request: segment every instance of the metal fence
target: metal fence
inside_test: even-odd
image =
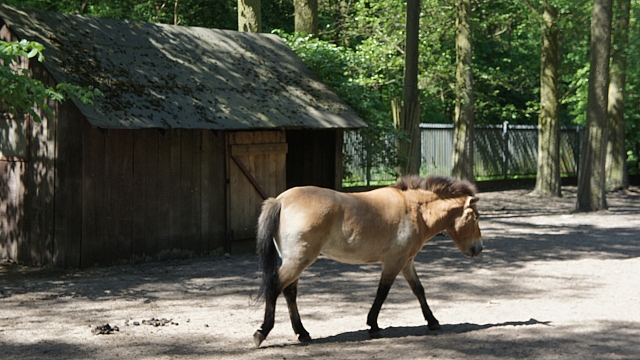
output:
[[[512,125],[506,123],[502,125],[492,125],[476,126],[474,133],[474,173],[477,178],[504,178],[536,175],[537,169],[538,132],[537,126]],[[368,139],[357,130],[345,132],[344,158],[345,186],[364,185],[373,185],[396,180],[395,159],[395,139],[392,133],[381,139]],[[421,176],[436,175],[451,175],[453,164],[453,124],[420,124],[421,138],[421,165],[420,172]],[[563,176],[577,175],[579,132],[578,126],[560,129],[560,171]]]

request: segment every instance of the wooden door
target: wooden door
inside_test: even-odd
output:
[[[229,134],[229,157],[228,161],[229,171],[229,227],[231,232],[230,236],[234,241],[255,239],[257,222],[261,209],[262,202],[269,197],[275,197],[286,189],[286,161],[287,145],[284,131],[264,131],[260,132],[241,132]]]

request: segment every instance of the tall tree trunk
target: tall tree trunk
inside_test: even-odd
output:
[[[590,57],[590,65],[586,132],[581,153],[578,182],[578,189],[576,211],[594,211],[607,209],[605,183],[605,165],[607,138],[607,115],[609,72],[609,63],[611,34],[612,0],[595,0],[593,10],[591,24]]]
[[[295,16],[294,15],[295,32],[302,32],[317,36],[318,34],[318,0],[294,0]]]
[[[474,181],[474,176],[473,172],[474,160],[473,140],[474,136],[474,107],[473,86],[472,53],[471,12],[470,0],[456,0],[457,15],[456,26],[456,59],[457,63],[456,76],[456,102],[454,118],[454,154],[452,176],[459,178]]]
[[[174,5],[174,25],[179,25],[178,15],[179,5],[179,0],[175,0]]]
[[[624,116],[625,104],[624,96],[626,83],[626,69],[627,65],[626,50],[628,43],[629,18],[630,14],[630,0],[616,0],[616,6],[614,10],[615,18],[613,26],[613,43],[608,96],[608,110],[609,132],[607,148],[606,171],[606,187],[610,190],[616,190],[628,188],[628,174],[626,166],[625,127],[625,120]]]
[[[419,26],[420,4],[420,0],[407,0],[406,20],[405,65],[403,88],[403,102],[401,106],[396,102],[392,103],[394,110],[394,120],[396,127],[400,133],[397,146],[398,158],[399,164],[398,169],[399,175],[414,174],[418,174],[420,165],[420,133],[419,129],[420,107],[418,100],[418,85],[417,87],[418,65]]]
[[[538,147],[538,158],[536,184],[534,194],[558,197],[561,196],[561,185],[559,153],[560,143],[557,90],[558,86],[558,30],[556,22],[557,9],[546,0],[542,4],[543,10],[540,87],[540,105]]]
[[[238,0],[238,31],[245,32],[261,32],[261,0]]]

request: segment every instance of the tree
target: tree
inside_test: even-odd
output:
[[[318,0],[294,0],[295,14],[295,31],[318,36]]]
[[[474,162],[473,140],[474,134],[474,107],[473,84],[472,55],[471,5],[469,0],[456,0],[457,17],[456,24],[456,61],[457,65],[456,72],[456,101],[454,119],[454,152],[452,176],[459,178],[474,181],[474,174],[473,170]]]
[[[605,161],[607,138],[607,114],[609,75],[609,63],[611,34],[612,0],[594,0],[591,24],[589,87],[587,109],[587,122],[585,132],[586,137],[583,143],[581,154],[578,179],[578,189],[576,211],[594,211],[607,209],[605,183]]]
[[[42,52],[46,49],[42,44],[23,40],[11,42],[0,41],[0,111],[11,115],[14,119],[28,113],[37,123],[41,120],[35,107],[42,109],[47,112],[51,112],[47,101],[53,100],[61,102],[70,97],[79,99],[85,104],[93,104],[94,97],[103,95],[100,91],[91,87],[86,88],[66,83],[58,83],[55,88],[47,86],[40,81],[29,76],[29,70],[20,65],[34,57],[41,63],[45,58]]]
[[[534,194],[561,197],[560,155],[559,151],[560,145],[558,102],[558,29],[556,21],[557,11],[555,7],[546,0],[542,4],[542,35],[541,58],[540,87],[540,110],[539,121],[537,177]]]
[[[247,32],[262,32],[261,15],[261,0],[238,0],[238,31]]]
[[[624,97],[626,82],[626,73],[627,63],[626,50],[628,43],[628,36],[630,9],[630,0],[616,0],[615,21],[613,27],[613,44],[608,95],[608,120],[609,132],[607,148],[606,169],[606,187],[610,190],[616,190],[628,188],[628,176],[626,164],[625,125],[625,101]]]
[[[407,0],[406,21],[405,64],[403,87],[403,100],[401,105],[395,100],[392,105],[393,111],[394,122],[399,132],[397,147],[397,151],[399,162],[398,169],[399,175],[414,174],[418,174],[420,166],[420,134],[419,130],[420,116],[420,105],[418,101],[418,56],[419,34],[420,0]]]

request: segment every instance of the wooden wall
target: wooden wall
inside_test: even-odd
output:
[[[136,262],[173,258],[180,258],[213,253],[222,253],[225,239],[225,143],[224,134],[205,130],[166,130],[151,129],[129,130],[112,129],[104,130],[95,128],[86,123],[83,128],[82,207],[82,226],[81,267],[132,260]]]
[[[26,136],[29,141],[26,156],[0,160],[0,257],[26,264],[37,265],[49,265],[53,263],[54,190],[55,172],[54,174],[55,131],[54,118],[39,110],[41,122],[30,121],[30,125],[26,129]],[[36,60],[22,63],[22,68],[29,68],[31,74],[50,87],[56,83]],[[15,40],[4,27],[0,30],[1,38],[6,41]],[[57,104],[53,102],[48,105],[56,112]],[[22,119],[10,121],[26,121]]]

